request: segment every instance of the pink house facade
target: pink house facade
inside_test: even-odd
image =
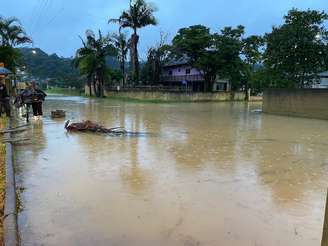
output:
[[[194,68],[187,64],[186,59],[182,59],[172,62],[167,63],[164,67],[162,73],[161,79],[161,83],[170,86],[186,86],[191,90],[196,92],[200,91],[204,91],[204,78],[202,74],[198,69]],[[218,77],[213,86],[213,91],[230,91],[231,89],[229,82],[225,80],[220,80]]]

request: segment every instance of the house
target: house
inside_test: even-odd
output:
[[[313,88],[328,89],[328,71],[326,71],[318,74],[319,76],[319,80],[312,85]]]
[[[170,61],[165,64],[162,71],[161,78],[161,84],[168,86],[174,86],[185,87],[194,92],[201,92],[205,91],[205,81],[202,72],[195,68],[189,65],[187,58],[183,57],[182,58],[175,60]],[[231,89],[230,83],[228,81],[217,78],[217,79],[213,86],[213,91],[230,91]]]

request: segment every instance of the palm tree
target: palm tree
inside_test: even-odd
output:
[[[20,45],[26,43],[30,43],[33,41],[26,34],[18,19],[13,17],[9,18],[5,18],[0,16],[0,60],[5,63],[6,67],[15,72],[15,69],[18,64],[20,54],[18,50],[14,49],[15,46]]]
[[[118,59],[120,63],[120,66],[123,77],[123,87],[125,84],[125,66],[126,58],[128,51],[128,42],[124,33],[119,32],[119,34],[112,34],[110,38],[111,38],[112,41],[114,46],[118,51]]]
[[[17,18],[13,17],[7,18],[0,17],[0,45],[3,46],[15,47],[15,46],[27,43],[32,43],[32,41],[30,37],[28,37],[22,26],[20,22]]]
[[[103,37],[103,36],[100,30],[98,39],[92,31],[88,30],[86,33],[87,40],[85,42],[81,37],[83,47],[77,50],[76,55],[74,62],[75,66],[80,69],[80,73],[86,75],[88,79],[88,84],[90,88],[93,86],[95,93],[96,97],[104,97],[104,84],[107,77],[107,70],[106,57],[115,54],[115,50],[107,37]]]
[[[110,22],[115,22],[119,24],[121,28],[131,28],[133,31],[130,41],[130,52],[133,77],[134,80],[137,81],[139,80],[139,68],[138,51],[138,47],[139,37],[137,33],[138,29],[145,27],[149,25],[156,25],[157,21],[153,14],[156,10],[156,8],[148,3],[144,0],[136,0],[134,1],[130,0],[130,6],[128,10],[122,12],[121,16],[117,19],[111,19]]]

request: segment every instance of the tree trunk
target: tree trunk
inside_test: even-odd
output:
[[[213,85],[216,79],[216,75],[212,75],[208,73],[205,72],[204,77],[204,92],[212,92],[213,90]]]
[[[121,71],[123,76],[122,85],[124,88],[125,84],[125,59],[123,58],[121,62]]]
[[[161,66],[160,58],[161,57],[157,54],[156,53],[155,60],[155,75],[154,82],[157,86],[160,82]]]
[[[104,97],[104,78],[102,77],[100,81],[100,97]]]
[[[97,79],[98,83],[98,97],[104,97],[104,73],[103,75],[102,71],[98,71]]]
[[[99,97],[98,96],[98,91],[97,88],[98,90],[97,86],[98,88],[97,82],[98,78],[95,76],[93,79],[93,87],[95,96]]]
[[[87,85],[89,88],[89,95],[91,98],[92,94],[92,75],[89,74],[87,77]]]
[[[249,95],[249,88],[248,81],[246,81],[245,84],[245,100],[248,101],[250,100]]]
[[[138,51],[138,47],[139,37],[136,32],[136,30],[135,29],[134,33],[131,38],[130,52],[131,56],[132,75],[132,80],[133,78],[134,82],[139,82],[139,68]]]

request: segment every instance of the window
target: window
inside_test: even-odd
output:
[[[216,86],[216,90],[219,91],[227,91],[227,83],[217,83]]]
[[[181,72],[181,69],[179,67],[178,72]]]
[[[190,74],[191,73],[191,69],[186,69],[186,74]]]
[[[169,75],[173,75],[173,71],[171,69],[169,72]]]

